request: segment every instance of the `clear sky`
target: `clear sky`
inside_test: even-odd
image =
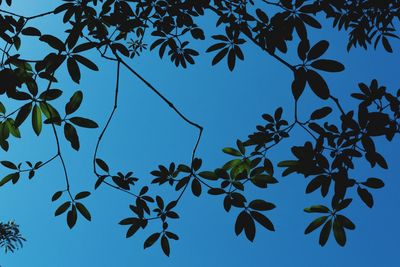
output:
[[[392,143],[380,142],[378,148],[387,159],[390,169],[385,171],[360,165],[355,175],[362,177],[378,177],[384,179],[386,185],[383,189],[374,191],[375,204],[373,209],[369,209],[355,195],[353,204],[345,213],[357,226],[355,231],[348,232],[348,241],[345,248],[338,247],[332,236],[323,249],[318,244],[318,231],[306,236],[303,231],[315,216],[303,213],[303,208],[315,204],[329,204],[329,199],[322,200],[318,194],[304,195],[307,182],[302,176],[294,175],[284,178],[277,175],[280,183],[262,191],[252,190],[248,192],[249,198],[260,197],[277,204],[277,209],[267,213],[277,229],[274,233],[259,228],[254,242],[250,243],[243,235],[237,237],[234,233],[235,211],[228,214],[223,209],[221,198],[204,194],[198,199],[187,193],[178,209],[182,218],[171,224],[171,228],[180,235],[180,240],[171,244],[171,257],[165,257],[158,245],[143,251],[143,241],[155,228],[151,227],[129,239],[125,238],[126,228],[116,224],[122,219],[131,215],[128,205],[133,201],[129,196],[101,186],[86,202],[94,220],[89,223],[80,218],[74,230],[67,229],[65,216],[53,217],[57,205],[50,201],[52,194],[65,186],[60,161],[55,161],[37,173],[34,179],[23,178],[14,186],[8,185],[0,188],[0,220],[15,219],[28,240],[23,249],[13,254],[0,254],[1,267],[51,267],[84,266],[107,267],[150,266],[179,267],[228,266],[233,267],[284,266],[399,266],[399,245],[400,235],[398,205],[400,201],[400,189],[398,152],[400,145],[397,137]],[[204,159],[204,169],[214,169],[228,160],[220,148],[234,145],[237,138],[244,139],[261,120],[261,114],[273,112],[279,106],[285,107],[287,118],[292,118],[293,103],[290,88],[292,75],[287,69],[254,46],[248,45],[245,51],[245,61],[238,64],[234,72],[229,72],[225,63],[211,68],[211,55],[199,57],[196,65],[184,70],[175,68],[168,60],[159,60],[157,53],[147,53],[130,63],[134,68],[155,85],[190,118],[206,128],[198,153]],[[150,171],[170,162],[187,163],[198,132],[186,124],[140,82],[123,69],[119,109],[98,155],[107,161],[114,171],[132,171],[145,182],[151,179]],[[380,49],[367,51],[356,49],[347,54],[345,33],[328,29],[311,33],[311,43],[327,38],[331,43],[328,58],[338,59],[346,65],[346,72],[325,75],[332,92],[343,99],[345,108],[355,108],[355,102],[348,96],[356,90],[359,82],[368,83],[374,78],[394,92],[399,88],[400,80],[398,65],[400,58],[399,42],[394,42],[394,53],[390,55]],[[102,127],[113,104],[115,66],[100,60],[95,53],[87,55],[101,67],[100,73],[86,72],[79,86],[68,81],[67,75],[61,75],[59,87],[65,91],[59,103],[61,107],[77,89],[84,91],[84,101],[78,115],[95,119]],[[92,154],[100,129],[92,130],[79,129],[81,151],[76,153],[64,139],[62,146],[71,178],[71,185],[74,192],[93,189],[95,178],[91,171]],[[37,161],[50,158],[56,150],[51,130],[48,126],[38,139],[28,124],[22,128],[23,139],[12,143],[9,153],[0,152],[1,158],[17,162],[26,160]],[[38,0],[34,2],[15,0],[15,11],[29,15],[50,10],[61,1]],[[305,135],[300,131],[293,131],[297,134],[270,154],[273,163],[291,158],[290,145],[303,145]],[[307,117],[312,108],[325,104],[310,94],[305,94],[301,102],[302,116]],[[36,21],[45,31],[62,36],[61,27],[53,19]],[[33,57],[42,55],[42,50],[28,40],[22,49]],[[169,200],[177,196],[165,187],[161,193]],[[289,55],[285,59],[295,63],[296,57]],[[1,168],[0,175],[7,175],[6,169]]]

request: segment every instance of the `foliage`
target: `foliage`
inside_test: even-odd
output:
[[[12,221],[7,222],[9,223],[4,223],[0,222],[0,247],[4,248],[6,254],[8,252],[13,252],[17,249],[21,248],[23,245],[23,241],[26,241],[24,237],[23,238],[19,230],[19,225],[16,224]]]
[[[64,89],[56,89],[58,70],[65,65],[73,82],[78,84],[82,78],[83,68],[98,72],[97,64],[86,56],[87,51],[98,51],[100,57],[115,63],[117,69],[114,106],[101,132],[93,155],[93,167],[96,178],[95,189],[103,185],[134,196],[136,201],[129,206],[132,215],[119,222],[127,228],[126,237],[132,237],[137,231],[145,229],[150,222],[161,221],[160,231],[151,234],[144,242],[145,249],[159,242],[165,255],[170,255],[170,241],[180,239],[169,227],[169,222],[179,218],[176,208],[185,192],[191,191],[198,198],[205,192],[222,199],[224,209],[229,212],[235,209],[238,215],[234,227],[236,235],[243,233],[250,241],[254,241],[257,225],[275,232],[275,227],[265,214],[276,206],[264,199],[250,199],[245,190],[250,186],[265,189],[278,183],[276,168],[269,156],[271,150],[290,137],[292,129],[298,126],[308,133],[312,140],[292,148],[293,159],[280,162],[277,166],[283,169],[282,177],[296,172],[310,180],[306,189],[307,194],[319,190],[322,198],[331,197],[331,207],[316,205],[305,208],[306,213],[322,213],[306,227],[305,235],[322,226],[319,239],[320,246],[326,245],[331,231],[340,247],[346,244],[346,230],[355,230],[355,224],[342,213],[351,203],[354,190],[368,207],[373,207],[374,199],[370,191],[384,186],[382,179],[373,177],[354,179],[352,173],[356,166],[356,161],[364,160],[374,167],[388,168],[386,161],[374,144],[377,137],[385,137],[390,143],[399,131],[399,90],[394,94],[376,81],[359,84],[360,91],[351,95],[359,103],[358,110],[345,111],[324,78],[324,72],[334,73],[344,71],[345,67],[340,61],[323,57],[329,48],[329,40],[312,43],[308,40],[309,30],[322,28],[323,17],[332,22],[334,28],[345,31],[348,36],[348,50],[358,47],[367,48],[382,45],[387,52],[393,52],[391,40],[397,38],[394,22],[400,18],[400,1],[377,0],[373,1],[281,0],[277,2],[244,0],[84,0],[80,1],[66,0],[55,10],[29,17],[19,15],[5,9],[0,9],[0,36],[6,44],[3,53],[2,68],[0,72],[0,94],[7,96],[9,100],[21,103],[19,108],[10,112],[0,103],[0,145],[6,152],[9,148],[9,138],[21,138],[20,126],[30,120],[34,134],[40,135],[43,127],[52,127],[58,152],[47,161],[14,163],[3,159],[0,163],[11,172],[0,181],[1,186],[19,181],[21,174],[28,173],[29,180],[40,169],[53,160],[60,160],[66,181],[66,187],[53,195],[52,201],[60,201],[55,212],[56,217],[66,213],[67,225],[74,228],[79,216],[91,221],[91,214],[83,203],[89,192],[72,193],[66,164],[60,146],[60,130],[75,151],[81,147],[77,128],[97,128],[98,124],[78,112],[83,100],[83,91],[73,93],[64,110],[52,103],[63,94]],[[295,105],[295,112],[293,121],[283,118],[283,108],[279,108],[272,114],[262,114],[263,122],[244,140],[238,140],[236,146],[222,149],[233,158],[214,170],[202,170],[202,160],[195,155],[204,129],[185,115],[155,87],[128,64],[128,59],[137,58],[148,49],[159,54],[160,58],[168,57],[175,66],[186,68],[201,54],[195,47],[195,43],[207,40],[206,31],[197,22],[203,15],[215,20],[219,34],[213,36],[206,53],[213,53],[212,66],[226,60],[229,69],[233,71],[238,61],[245,58],[244,43],[254,44],[288,68],[294,75],[291,91]],[[151,196],[149,185],[137,186],[139,179],[131,172],[125,173],[113,170],[98,152],[99,147],[117,108],[121,66],[125,68],[156,94],[184,121],[200,131],[189,163],[162,165],[150,173],[154,176],[152,184],[171,187],[178,192],[177,198],[169,201],[160,196]],[[63,20],[67,28],[67,38],[63,39],[45,33],[31,24],[35,19],[53,15]],[[44,58],[28,59],[17,53],[24,41],[22,37],[38,39],[50,50]],[[322,105],[302,122],[298,109],[303,91],[309,88],[321,101]],[[298,63],[289,63],[284,58],[290,42],[298,42]],[[337,113],[341,115],[337,120],[332,116]],[[12,5],[10,0],[0,5]]]

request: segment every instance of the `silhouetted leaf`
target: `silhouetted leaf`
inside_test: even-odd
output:
[[[343,227],[338,219],[336,219],[338,218],[334,219],[333,228],[334,235],[337,242],[340,246],[344,246],[346,242],[346,235]]]
[[[73,205],[70,211],[68,211],[67,216],[67,223],[70,229],[71,229],[75,226],[77,219],[77,210],[75,206]]]
[[[55,216],[58,216],[62,214],[71,206],[71,202],[70,201],[66,201],[68,202],[65,202],[61,205],[59,206],[55,212]]]
[[[366,182],[364,182],[360,183],[366,186],[371,188],[378,189],[384,187],[384,183],[381,179],[375,178],[368,178]]]
[[[368,192],[369,191],[360,187],[358,187],[357,190],[357,192],[363,202],[370,208],[372,208],[374,203],[372,195]]]
[[[96,161],[97,165],[104,171],[108,173],[109,172],[109,168],[107,164],[101,159],[97,158]]]
[[[42,128],[42,117],[40,108],[36,104],[33,106],[32,115],[32,126],[37,136],[39,136],[41,132]]]
[[[62,196],[63,192],[64,191],[58,191],[55,193],[54,194],[52,197],[52,200],[53,202],[57,200]]]
[[[77,150],[78,151],[80,147],[79,138],[77,134],[76,129],[71,124],[67,123],[65,123],[64,128],[64,133],[65,137],[70,143],[73,149]]]
[[[331,210],[327,207],[323,205],[315,205],[304,209],[305,212],[310,213],[329,213],[330,211]]]
[[[198,197],[201,195],[202,190],[200,182],[196,179],[193,179],[191,185],[191,189],[193,194]]]
[[[71,117],[73,118],[69,118],[70,122],[78,126],[88,128],[98,128],[98,127],[97,123],[89,119],[80,117]]]
[[[319,97],[324,100],[329,98],[330,94],[328,86],[323,78],[316,72],[312,70],[308,70],[306,76],[307,74],[307,81],[310,87],[315,94]]]
[[[345,69],[344,65],[339,62],[333,60],[329,60],[321,59],[320,60],[316,60],[311,63],[311,66],[314,68],[325,71],[330,72],[340,72],[344,70]]]
[[[73,81],[79,84],[81,77],[81,73],[78,65],[75,59],[71,57],[70,56],[67,60],[67,65],[68,71],[70,76]]]
[[[144,249],[145,249],[152,246],[159,238],[160,237],[160,233],[155,233],[151,235],[145,240],[144,245]]]
[[[319,242],[320,245],[323,246],[325,245],[329,238],[330,233],[332,228],[332,221],[330,220],[327,222],[326,222],[322,229],[320,233]]]
[[[78,202],[76,202],[76,207],[77,209],[82,215],[86,220],[91,221],[91,215],[89,211],[87,209],[82,203]]]
[[[90,196],[90,192],[86,191],[82,191],[84,192],[81,192],[77,194],[76,195],[74,198],[76,200],[82,199],[87,197]]]
[[[310,118],[313,120],[316,120],[321,119],[327,116],[332,112],[332,108],[328,107],[324,107],[316,110],[312,113]]]
[[[255,210],[261,211],[265,211],[274,209],[276,206],[272,203],[264,201],[265,200],[257,199],[259,200],[254,200],[250,202],[249,207]]]
[[[319,227],[326,222],[326,220],[330,217],[328,216],[323,216],[319,217],[310,223],[305,230],[305,234],[309,234],[310,233]]]
[[[80,106],[82,102],[83,96],[82,92],[80,91],[76,91],[78,92],[75,92],[68,102],[65,107],[65,111],[67,115],[70,114],[71,114],[77,110]]]
[[[320,57],[321,56],[326,52],[329,47],[329,42],[325,40],[322,40],[313,46],[310,50],[307,56],[308,61],[309,60],[313,60]]]
[[[170,248],[168,239],[163,235],[161,239],[161,246],[163,251],[166,256],[169,256],[170,254]]]
[[[250,211],[251,216],[260,224],[265,228],[271,231],[275,231],[274,225],[272,223],[267,217],[260,213],[256,211]],[[250,238],[249,239],[250,241]]]

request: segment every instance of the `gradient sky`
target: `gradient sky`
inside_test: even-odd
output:
[[[398,152],[400,144],[397,136],[392,143],[378,142],[378,149],[387,159],[391,170],[372,169],[361,163],[354,175],[362,178],[381,177],[387,186],[374,192],[375,206],[370,210],[355,196],[352,206],[344,212],[357,226],[355,231],[347,232],[348,240],[345,248],[338,247],[332,236],[323,249],[318,244],[319,230],[305,237],[304,229],[316,216],[305,214],[302,208],[315,204],[329,204],[329,199],[324,200],[317,194],[305,195],[306,180],[297,174],[282,178],[277,174],[280,183],[262,191],[250,190],[245,194],[251,199],[258,197],[276,203],[277,209],[267,213],[278,231],[272,233],[259,228],[254,242],[250,243],[243,235],[236,237],[234,227],[237,210],[227,214],[223,209],[221,198],[204,194],[199,200],[187,192],[178,209],[182,218],[170,224],[171,228],[180,236],[180,240],[171,244],[171,258],[164,257],[158,243],[150,249],[143,250],[143,240],[152,233],[153,226],[129,239],[125,238],[126,228],[116,224],[122,219],[131,215],[128,205],[133,201],[129,196],[101,186],[85,203],[92,213],[93,221],[89,223],[80,218],[76,227],[72,231],[67,228],[64,215],[56,218],[52,215],[59,205],[50,201],[52,193],[64,188],[64,179],[59,161],[55,161],[39,171],[33,180],[22,178],[16,186],[8,185],[0,188],[0,220],[15,219],[28,241],[23,249],[13,254],[0,254],[1,267],[137,266],[192,267],[215,266],[246,267],[267,266],[400,266],[398,255],[400,235],[398,205],[400,201],[400,189]],[[190,118],[205,127],[204,137],[197,154],[204,159],[204,169],[215,169],[230,158],[221,153],[221,148],[234,145],[237,138],[244,139],[261,120],[261,114],[270,113],[280,106],[285,108],[286,119],[292,118],[293,103],[290,88],[292,75],[286,68],[252,45],[247,45],[245,52],[245,61],[238,64],[234,72],[229,72],[225,62],[211,68],[211,55],[199,57],[196,65],[184,70],[175,68],[168,59],[160,60],[157,53],[147,53],[130,64],[151,82]],[[185,123],[139,81],[123,70],[119,108],[98,155],[107,161],[114,171],[132,171],[146,183],[152,179],[148,173],[160,164],[172,162],[187,163],[198,132]],[[347,109],[356,107],[349,95],[357,90],[358,82],[368,83],[374,78],[394,92],[399,88],[399,42],[393,42],[395,53],[389,55],[381,49],[367,51],[356,49],[346,52],[346,34],[328,29],[311,33],[311,44],[326,38],[332,43],[326,58],[338,59],[346,65],[346,72],[325,75],[333,94],[343,99]],[[62,73],[58,87],[64,90],[63,98],[58,102],[61,106],[77,90],[84,90],[84,101],[78,115],[95,119],[102,127],[113,104],[115,66],[98,59],[95,53],[89,55],[101,68],[100,73],[86,72],[79,86],[68,81],[69,77]],[[100,129],[88,130],[80,128],[78,132],[81,140],[81,151],[77,153],[63,139],[62,148],[70,173],[72,190],[76,192],[93,189],[95,178],[91,171],[92,152]],[[50,128],[46,126],[40,138],[35,137],[29,124],[22,127],[23,139],[12,143],[9,153],[0,152],[1,158],[16,162],[46,160],[55,154],[55,144]],[[50,10],[61,1],[38,0],[34,1],[16,1],[13,10],[29,15]],[[274,163],[291,158],[290,146],[303,144],[305,135],[296,129],[292,138],[269,153]],[[314,108],[325,104],[307,92],[302,98],[300,110],[305,119]],[[62,26],[53,19],[39,20],[33,24],[45,28],[44,32],[62,35]],[[22,49],[32,57],[39,56],[47,50],[38,49],[37,43],[26,40]],[[164,187],[161,192],[166,199],[174,199],[175,193]],[[297,62],[295,55],[286,55],[288,62]],[[210,21],[205,23],[211,33],[215,32]],[[209,43],[198,46],[203,52]],[[2,168],[0,174],[7,175],[6,169]]]

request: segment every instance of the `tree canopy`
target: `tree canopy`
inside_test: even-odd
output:
[[[164,253],[169,257],[171,241],[180,239],[177,232],[169,228],[169,222],[180,217],[177,208],[186,192],[198,197],[206,193],[219,198],[226,212],[235,212],[234,230],[236,235],[244,234],[248,240],[254,241],[257,226],[275,232],[275,225],[266,214],[279,206],[264,199],[255,199],[245,193],[250,186],[265,189],[276,186],[281,176],[302,175],[309,181],[305,193],[321,194],[321,198],[329,198],[332,205],[313,204],[303,210],[307,213],[316,213],[303,233],[308,234],[320,228],[318,244],[324,246],[332,234],[338,245],[345,246],[347,231],[357,228],[346,211],[355,196],[372,209],[374,203],[373,191],[384,186],[383,178],[370,177],[354,178],[360,161],[366,162],[372,167],[387,169],[388,165],[375,143],[379,137],[391,142],[399,132],[400,104],[400,90],[388,89],[375,79],[371,81],[360,81],[359,88],[350,95],[359,107],[354,110],[346,110],[339,99],[324,77],[328,73],[345,72],[345,67],[339,60],[324,57],[330,46],[329,39],[311,43],[308,38],[312,31],[320,29],[329,22],[335,28],[348,36],[347,49],[372,49],[381,46],[389,53],[393,53],[393,41],[398,38],[395,26],[400,16],[400,1],[298,1],[194,0],[85,0],[79,1],[65,0],[54,10],[31,16],[13,13],[11,0],[0,1],[0,36],[4,43],[1,49],[0,92],[2,99],[0,106],[0,145],[5,152],[11,149],[9,139],[24,137],[20,127],[29,123],[35,135],[41,135],[43,127],[51,127],[56,143],[56,154],[37,162],[25,161],[13,162],[4,157],[1,162],[7,173],[0,181],[1,187],[17,184],[22,177],[32,178],[49,163],[58,160],[65,178],[65,187],[56,191],[50,199],[55,203],[55,216],[65,216],[68,227],[74,228],[79,217],[89,221],[93,218],[84,200],[92,194],[88,189],[71,188],[68,164],[64,159],[61,142],[68,142],[73,149],[79,151],[82,145],[79,136],[80,128],[101,128],[93,154],[94,190],[105,186],[134,197],[135,201],[129,204],[129,214],[119,222],[127,230],[126,237],[134,236],[138,231],[145,231],[150,223],[161,222],[159,231],[149,233],[143,244],[145,249],[159,243]],[[232,72],[245,58],[248,45],[257,47],[282,64],[293,74],[292,87],[287,89],[288,97],[293,98],[294,114],[286,114],[283,107],[278,106],[272,114],[263,114],[254,132],[221,151],[233,158],[212,170],[202,169],[203,160],[197,154],[204,128],[177,106],[148,78],[143,77],[130,63],[145,53],[156,53],[180,69],[196,64],[196,59],[208,53],[214,55],[210,65],[225,64]],[[118,107],[121,67],[141,81],[187,124],[198,130],[198,136],[188,161],[159,166],[149,173],[154,177],[150,183],[178,193],[175,199],[166,199],[160,194],[153,194],[150,185],[130,172],[115,171],[98,151]],[[56,102],[66,90],[57,88],[60,70],[65,66],[72,83],[79,84],[84,77],[86,69],[100,71],[99,58],[113,62],[116,68],[114,105],[106,122],[97,122],[80,113],[85,90],[75,91],[66,103]],[[292,146],[290,159],[276,163],[271,160],[270,153],[291,137],[293,128],[304,129],[310,140]],[[47,34],[40,28],[35,26],[35,19],[54,15],[65,24],[66,34],[58,36]],[[47,52],[43,58],[27,58],[19,52],[26,38],[36,38]],[[311,90],[322,105],[310,114],[300,114],[299,110],[305,90]],[[16,245],[23,241],[15,224],[1,224],[0,229],[7,231],[1,237],[14,234]],[[208,28],[201,26],[204,18],[212,21],[218,34],[208,35]],[[297,53],[298,62],[289,62],[284,57],[290,53]],[[206,42],[207,49],[203,52],[195,46]],[[89,58],[88,53],[97,51],[98,58]],[[15,245],[6,244],[6,249],[13,251]]]

